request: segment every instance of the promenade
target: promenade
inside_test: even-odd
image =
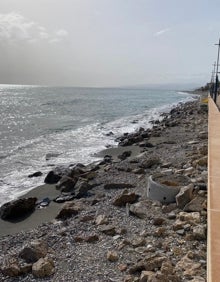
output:
[[[209,98],[209,106],[208,129],[208,249],[207,254],[208,278],[208,282],[220,282],[220,113],[218,108],[210,96]]]

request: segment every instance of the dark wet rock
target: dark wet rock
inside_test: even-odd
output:
[[[75,185],[76,184],[78,179],[76,177],[72,178],[68,177],[69,176],[64,175],[59,181],[56,185],[56,188],[62,191],[63,192],[69,192],[73,190]]]
[[[88,172],[88,169],[82,164],[79,163],[75,165],[71,165],[67,167],[65,166],[61,166],[57,167],[53,170],[48,173],[44,181],[45,183],[50,184],[56,184],[63,176],[67,176],[71,178],[76,178],[85,173]]]
[[[125,151],[120,155],[118,155],[118,157],[119,159],[124,160],[129,157],[130,157],[132,152],[130,151]]]
[[[139,142],[139,147],[144,147],[151,148],[155,146],[151,143],[149,142],[141,142],[140,144]]]
[[[149,138],[150,136],[150,130],[146,130],[140,133],[140,134],[143,139]]]
[[[44,174],[40,171],[38,171],[34,173],[27,176],[30,178],[42,176]]]
[[[109,189],[120,189],[129,188],[133,188],[135,187],[131,184],[127,183],[108,183],[110,184],[105,184],[104,187],[104,189],[108,190]]]
[[[129,193],[126,189],[122,194],[116,197],[113,202],[113,205],[118,206],[124,206],[128,203],[131,204],[135,203],[138,199],[139,197],[140,196],[133,192]]]
[[[86,182],[84,179],[79,178],[74,188],[74,194],[75,198],[79,198],[86,197],[88,193],[89,192],[87,191],[91,189],[91,185],[90,185],[87,180]]]
[[[113,136],[115,134],[111,131],[107,133],[106,132],[106,136]]]
[[[23,259],[28,263],[33,263],[37,261],[37,260],[46,256],[47,255],[48,247],[46,243],[46,242],[39,240],[35,240],[37,241],[33,241],[25,246],[23,248],[20,252],[19,255],[19,257]]]
[[[129,146],[133,144],[134,144],[134,140],[132,139],[126,139],[128,138],[124,139],[123,141],[119,142],[119,146],[126,147],[124,146]]]
[[[44,181],[47,184],[54,184],[58,182],[62,177],[62,176],[70,174],[71,170],[67,167],[56,167],[56,168],[48,173]]]
[[[4,204],[4,205],[1,206],[0,211],[0,215],[1,219],[6,220],[14,220],[19,219],[23,217],[27,216],[34,211],[37,198],[23,198],[21,199],[15,200]]]

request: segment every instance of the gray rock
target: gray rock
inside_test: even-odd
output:
[[[56,185],[56,188],[62,191],[63,192],[69,192],[73,190],[75,185],[76,184],[78,179],[76,177],[72,178],[68,177],[69,176],[64,175],[59,181]]]
[[[193,184],[189,184],[188,186],[182,187],[181,187],[180,191],[176,196],[176,201],[177,207],[183,209],[181,208],[185,208],[183,207],[192,200],[192,197],[193,187],[194,189]]]

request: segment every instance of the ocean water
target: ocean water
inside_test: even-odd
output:
[[[0,205],[17,197],[37,186],[42,184],[47,172],[57,165],[81,162],[85,165],[99,159],[93,155],[109,146],[116,146],[115,138],[124,133],[137,130],[141,127],[150,127],[150,120],[158,118],[161,113],[167,111],[180,102],[184,102],[194,99],[194,96],[186,93],[171,90],[106,88],[86,88],[30,86],[0,85]],[[44,176],[35,178],[28,178],[28,175],[37,171],[42,171]],[[109,136],[109,131],[114,134]]]

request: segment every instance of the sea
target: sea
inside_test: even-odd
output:
[[[56,166],[78,163],[88,164],[100,160],[95,154],[110,146],[117,146],[116,138],[126,132],[132,132],[137,130],[141,127],[147,128],[153,126],[150,121],[160,118],[160,114],[168,111],[179,103],[193,100],[196,96],[175,90],[136,88],[92,88],[58,87],[15,85],[0,85],[0,205],[18,197],[37,186],[42,185],[47,173]],[[43,176],[29,179],[28,175],[41,170]]]

